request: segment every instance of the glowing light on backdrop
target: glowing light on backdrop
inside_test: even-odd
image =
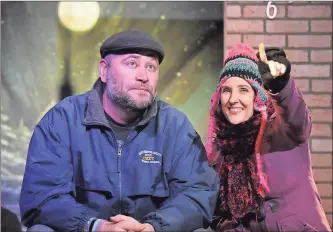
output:
[[[100,14],[100,8],[98,2],[60,2],[58,6],[58,16],[63,26],[72,31],[79,32],[86,32],[93,28],[97,22]]]

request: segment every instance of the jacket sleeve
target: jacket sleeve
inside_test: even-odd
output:
[[[179,147],[176,157],[173,161],[172,168],[170,172],[169,183],[170,197],[164,203],[160,209],[155,212],[149,214],[144,218],[143,222],[152,224],[156,231],[192,231],[199,228],[207,228],[211,222],[215,208],[218,193],[219,185],[218,177],[213,168],[209,167],[205,149],[199,136],[193,129],[193,133],[189,130],[183,132],[178,140],[177,147]]]
[[[260,60],[259,52],[257,56],[259,60],[258,66],[265,89],[271,92],[271,96],[276,100],[277,104],[281,107],[283,111],[281,115],[283,120],[287,123],[288,129],[288,136],[297,143],[300,144],[306,142],[310,136],[312,125],[310,112],[306,105],[301,92],[297,86],[294,80],[290,75],[291,65],[284,50],[279,48],[266,48],[265,51],[268,59],[286,65],[285,75],[275,78],[271,75],[269,66]]]
[[[283,120],[287,123],[288,127],[289,135],[292,139],[300,144],[305,142],[309,139],[311,132],[312,124],[311,115],[309,110],[304,100],[303,96],[301,92],[297,86],[293,78],[289,78],[288,82],[280,92],[272,94],[271,95],[276,101],[278,105],[282,108],[282,116]]]
[[[26,166],[19,203],[22,217],[22,222],[25,226],[29,227],[35,224],[42,224],[50,227],[58,231],[82,231],[91,217],[96,217],[97,213],[85,206],[76,202],[74,198],[75,194],[75,187],[73,181],[73,168],[71,160],[71,154],[69,146],[69,136],[65,113],[58,109],[51,109],[37,125],[35,129],[29,145]]]

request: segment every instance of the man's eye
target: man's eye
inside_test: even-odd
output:
[[[126,64],[131,67],[136,67],[137,66],[136,62],[132,61],[131,61]]]
[[[157,68],[153,65],[148,65],[147,67],[149,71],[155,71],[156,69]]]

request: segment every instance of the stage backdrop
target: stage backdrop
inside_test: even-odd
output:
[[[89,90],[98,77],[99,48],[104,39],[117,32],[131,28],[138,28],[150,33],[162,42],[166,51],[166,57],[162,64],[158,89],[159,97],[178,108],[186,114],[204,140],[205,140],[208,121],[208,103],[217,83],[223,57],[223,2],[111,2],[77,3],[39,2],[1,2],[1,156],[2,205],[19,214],[18,202],[21,184],[25,166],[28,145],[35,125],[48,109],[68,95],[84,93]]]

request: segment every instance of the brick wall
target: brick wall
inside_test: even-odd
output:
[[[237,43],[243,42],[250,44],[257,49],[260,42],[262,42],[267,46],[274,46],[283,47],[292,63],[292,74],[303,93],[306,101],[312,113],[313,125],[311,139],[311,154],[314,177],[318,188],[327,217],[332,227],[332,68],[332,2],[272,2],[277,8],[277,13],[275,19],[269,19],[266,13],[267,1],[263,2],[225,2],[224,12],[225,32],[225,51]]]

